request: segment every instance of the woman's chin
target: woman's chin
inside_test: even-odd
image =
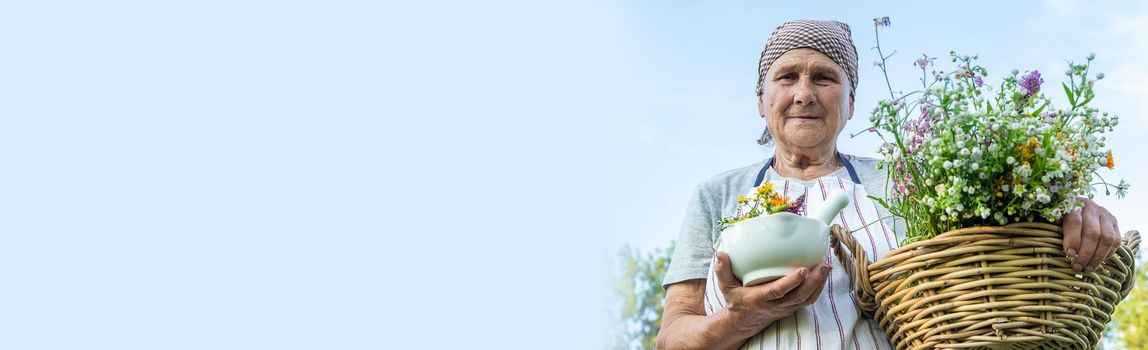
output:
[[[826,133],[820,130],[802,129],[790,131],[789,130],[788,135],[782,143],[797,147],[814,147],[826,144]]]

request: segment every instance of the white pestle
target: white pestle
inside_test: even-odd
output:
[[[829,225],[842,209],[849,203],[849,199],[844,190],[840,189],[835,189],[829,194],[827,199],[821,206],[811,213],[809,217],[818,220],[827,225]]]

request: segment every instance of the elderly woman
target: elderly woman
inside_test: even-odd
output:
[[[846,189],[852,201],[835,222],[848,229],[858,229],[854,235],[870,256],[880,258],[893,249],[904,236],[904,226],[877,219],[889,216],[866,195],[884,196],[886,174],[876,169],[877,159],[842,154],[837,148],[837,137],[854,114],[854,94],[857,84],[857,54],[848,25],[840,22],[804,20],[784,23],[773,32],[761,54],[757,82],[758,110],[767,127],[759,144],[777,143],[771,158],[748,166],[723,172],[700,184],[690,201],[671,265],[662,284],[667,290],[663,319],[657,342],[659,349],[787,349],[806,348],[893,349],[877,323],[861,316],[849,293],[849,278],[835,257],[811,269],[800,269],[771,282],[744,288],[731,271],[729,256],[714,248],[718,233],[715,223],[734,208],[738,197],[764,182],[771,181],[782,195],[793,197],[804,194],[811,198],[822,198],[832,188]],[[1075,270],[1092,270],[1114,253],[1119,237],[1114,218],[1103,208],[1086,199],[1083,210],[1069,214],[1063,220],[1065,253],[1074,258]]]

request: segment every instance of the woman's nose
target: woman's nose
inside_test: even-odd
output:
[[[794,87],[794,103],[798,105],[810,105],[816,102],[816,95],[814,92],[813,84],[807,79],[801,79]]]

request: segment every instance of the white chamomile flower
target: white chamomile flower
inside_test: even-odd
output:
[[[1048,203],[1051,199],[1047,194],[1043,193],[1039,193],[1036,197],[1036,201],[1043,204]]]

